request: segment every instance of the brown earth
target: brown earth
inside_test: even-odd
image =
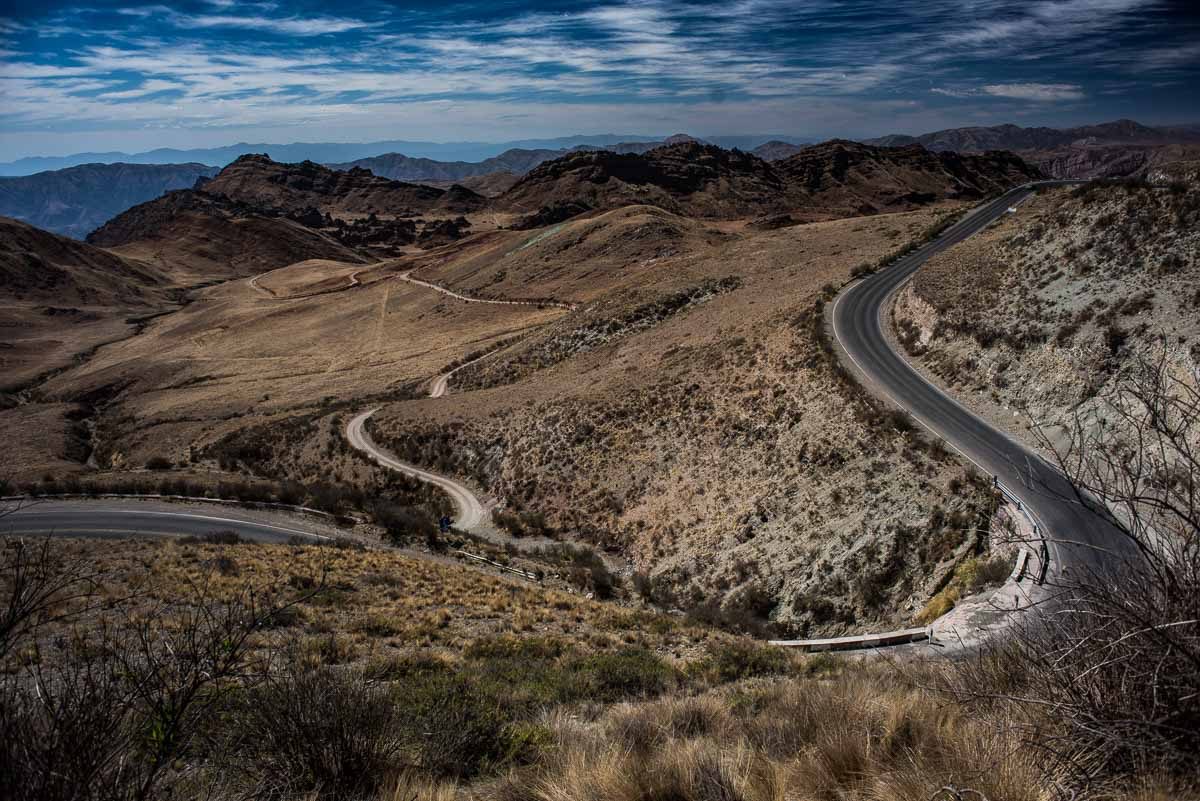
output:
[[[340,437],[344,413],[383,403],[375,433],[403,458],[468,479],[523,521],[541,516],[554,536],[600,545],[637,563],[641,586],[658,601],[736,620],[770,617],[793,631],[838,631],[911,620],[961,559],[985,547],[989,497],[946,453],[915,436],[902,418],[883,417],[837,369],[822,333],[821,302],[857,268],[894,253],[961,206],[938,199],[974,197],[1029,174],[1018,160],[997,156],[972,158],[829,143],[775,166],[749,155],[683,141],[644,155],[578,154],[537,167],[511,193],[541,204],[615,168],[594,203],[620,202],[626,189],[657,202],[604,210],[530,230],[501,229],[503,203],[468,220],[423,221],[426,249],[373,261],[374,214],[337,227],[338,236],[363,237],[361,247],[334,240],[327,210],[288,215],[328,187],[321,169],[245,158],[199,191],[174,193],[119,216],[92,238],[124,257],[137,256],[161,269],[173,284],[235,278],[190,292],[187,305],[40,383],[29,400],[58,406],[42,451],[29,442],[14,469],[25,480],[49,468],[86,473],[82,452],[102,469],[131,469],[161,460],[197,470],[235,470],[258,477],[380,487],[378,472],[354,454]],[[783,202],[801,204],[800,220],[845,214],[854,204],[919,210],[763,229],[746,223]],[[450,398],[416,401],[434,376],[497,347],[497,354],[457,374]],[[401,278],[408,275],[474,298],[533,301],[527,306],[471,304]],[[329,201],[342,212],[364,198],[336,182]]]
[[[116,254],[149,263],[170,274],[177,283],[188,285],[251,275],[307,259],[320,258],[344,261],[357,261],[361,258],[352,250],[334,240],[295,221],[276,216],[266,216],[257,208],[236,204],[205,192],[183,190],[137,206],[114,218],[89,236],[88,243],[112,250]]]
[[[133,260],[5,218],[0,218],[0,284],[5,287],[0,310],[0,393],[14,391],[46,373],[63,368],[101,344],[123,338],[135,330],[135,320],[172,307],[173,283],[167,274],[153,266]]]
[[[938,213],[927,211],[812,224],[752,235],[722,235],[653,208],[627,208],[590,220],[574,221],[529,238],[517,249],[492,243],[491,265],[477,254],[424,263],[417,276],[489,294],[537,280],[547,295],[584,303],[581,308],[456,375],[449,397],[388,405],[373,418],[374,435],[402,458],[474,480],[511,513],[541,512],[557,536],[588,541],[633,558],[661,602],[689,607],[708,604],[726,615],[772,613],[798,630],[829,631],[905,621],[920,608],[953,559],[973,548],[975,519],[987,494],[965,481],[961,465],[895,429],[866,418],[855,389],[842,383],[820,350],[818,301],[824,286],[841,284],[857,264],[877,259],[927,229]],[[634,231],[657,231],[639,240]]]

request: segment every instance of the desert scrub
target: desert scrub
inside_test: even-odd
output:
[[[934,595],[914,619],[918,625],[927,625],[953,609],[964,596],[976,593],[990,587],[998,586],[1006,580],[1013,567],[1011,555],[1004,553],[999,553],[967,558],[959,564],[947,585]]]

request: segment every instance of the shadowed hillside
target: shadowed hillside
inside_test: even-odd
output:
[[[170,190],[191,188],[199,180],[216,174],[218,169],[195,163],[182,164],[146,165],[118,164],[89,164],[62,170],[45,172],[23,177],[0,178],[0,214],[20,219],[45,230],[80,239],[112,217],[137,204],[153,199]]]

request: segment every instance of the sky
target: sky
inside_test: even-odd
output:
[[[1200,3],[1150,0],[918,0],[719,0],[627,0],[612,2],[386,2],[379,0],[286,3],[209,0],[171,3],[39,0],[0,0],[0,159],[90,151],[216,146],[238,142],[418,140],[488,141],[598,133],[726,135],[770,133],[812,140],[1004,123],[1062,126],[1130,117],[1149,124],[1200,122]]]

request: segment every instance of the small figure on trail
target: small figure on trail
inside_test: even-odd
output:
[[[439,521],[439,528],[441,533],[444,534],[449,533],[453,522],[452,518],[447,515],[443,515]]]

